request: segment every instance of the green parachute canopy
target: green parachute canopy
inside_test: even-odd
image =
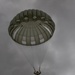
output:
[[[33,45],[38,45],[43,43],[50,39],[53,35],[55,29],[55,25],[53,21],[49,15],[42,11],[40,10],[31,9],[23,11],[15,16],[10,23],[10,25],[8,29],[9,34],[14,41],[22,45],[32,46]]]

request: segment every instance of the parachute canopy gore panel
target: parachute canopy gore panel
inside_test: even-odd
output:
[[[42,11],[41,10],[29,9],[30,10],[25,10],[15,16],[10,23],[8,30],[9,34],[14,41],[22,45],[30,46],[42,44],[43,43],[50,39],[52,37],[55,30],[55,25],[53,21],[49,15]]]

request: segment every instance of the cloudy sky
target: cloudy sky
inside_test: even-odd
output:
[[[41,53],[39,54],[42,55],[39,60],[41,63],[41,58],[43,58],[44,53],[47,49],[47,52],[44,61],[41,66],[42,74],[43,75],[75,75],[75,38],[75,24],[75,0],[0,0],[0,75],[33,75],[33,70],[31,66],[26,59],[23,53],[24,49],[25,48],[28,50],[32,48],[27,49],[27,47],[21,48],[20,45],[18,48],[17,44],[14,43],[16,42],[13,42],[8,34],[8,27],[10,22],[15,15],[20,12],[26,9],[38,9],[42,10],[50,15],[54,21],[56,25],[56,29],[54,34],[51,40],[50,40],[44,44],[39,47],[40,48],[36,47],[34,49],[38,50],[40,49],[41,51],[36,51]],[[33,62],[33,57],[32,55],[32,60],[29,56],[28,58],[30,58],[32,63],[36,63],[36,61]],[[35,52],[31,52],[33,56],[33,54]],[[42,51],[43,49],[45,51]]]

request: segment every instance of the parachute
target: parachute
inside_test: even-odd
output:
[[[44,43],[50,39],[52,38],[50,37],[52,37],[55,30],[55,24],[50,16],[46,13],[40,10],[34,9],[27,9],[29,10],[25,10],[16,15],[11,21],[9,26],[8,29],[9,34],[12,39],[17,43],[25,47],[25,45],[27,50],[28,45],[29,47],[30,45],[32,49],[33,51],[33,52],[30,51],[28,51],[30,53],[28,54],[33,53],[34,53],[34,52],[35,51],[36,51],[35,53],[37,53],[39,54],[35,54],[40,58],[42,59],[39,60],[42,62],[43,54],[46,52],[43,50],[42,51],[42,55],[38,52],[35,50],[34,49],[36,49],[36,48],[33,48],[32,47],[33,46],[36,46],[37,44],[37,46],[43,43]],[[30,60],[27,58],[27,59],[30,63],[31,65],[31,62],[29,61],[33,59],[30,58]],[[41,48],[37,48],[37,49],[39,49]],[[25,52],[26,54],[27,51]],[[40,56],[42,56],[42,57],[39,57]],[[35,70],[34,66],[33,67]]]
[[[9,34],[14,41],[22,45],[33,46],[33,45],[37,45],[41,44],[45,42],[51,38],[53,34],[55,29],[55,25],[53,21],[49,15],[44,12],[40,10],[35,10],[31,9],[33,10],[27,10],[23,11],[15,16],[11,22],[10,21],[10,25],[8,29]]]

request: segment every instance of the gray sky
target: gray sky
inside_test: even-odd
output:
[[[8,34],[8,27],[10,22],[15,15],[20,12],[26,9],[35,8],[35,9],[39,9],[44,11],[50,15],[54,21],[56,25],[56,29],[54,34],[51,40],[50,40],[44,44],[39,47],[40,48],[36,47],[33,49],[39,50],[39,49],[43,50],[48,50],[46,56],[42,65],[42,75],[75,75],[75,38],[75,24],[75,0],[0,0],[0,75],[25,75],[25,74],[29,75],[33,75],[33,70],[32,68],[22,53],[23,50],[24,50],[24,48],[19,48],[11,39]],[[40,52],[40,55],[44,55],[44,53]],[[34,59],[34,63],[36,62]],[[33,60],[32,58],[31,62]],[[33,53],[31,54],[33,55]],[[31,57],[33,58],[33,56]],[[27,51],[27,48],[26,49]]]

